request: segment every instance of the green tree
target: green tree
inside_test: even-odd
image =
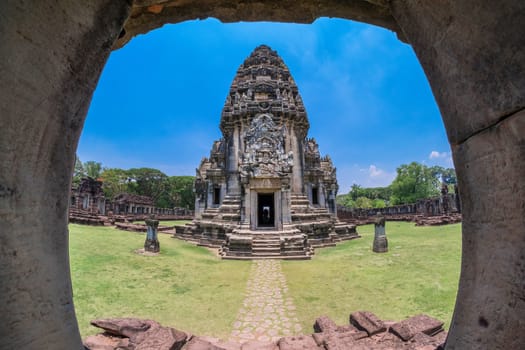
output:
[[[173,207],[179,207],[191,209],[194,209],[195,201],[195,195],[193,191],[194,176],[170,176],[169,179],[169,194],[171,202]]]
[[[432,169],[422,164],[415,162],[402,165],[397,168],[397,175],[391,185],[392,196],[391,197],[391,204],[394,205],[408,203],[414,203],[418,199],[431,197],[439,194],[440,182],[436,176],[432,173]]]
[[[361,197],[365,196],[364,189],[363,187],[357,184],[352,184],[351,188],[348,194],[350,196],[351,200],[356,201],[358,197]]]
[[[88,161],[83,164],[83,165],[86,175],[94,179],[98,179],[100,176],[102,169],[102,165],[100,162],[92,161]]]
[[[102,187],[105,195],[109,199],[113,199],[117,194],[129,192],[135,193],[129,190],[130,177],[127,171],[122,169],[116,168],[108,168],[104,169],[100,175],[103,183]]]
[[[337,195],[336,199],[336,203],[339,205],[344,206],[350,208],[354,207],[354,202],[351,197],[350,194],[344,194],[342,195]]]
[[[360,208],[359,204],[363,204],[369,205],[374,208],[381,208],[386,206],[390,199],[391,195],[391,190],[390,186],[384,187],[365,188],[357,184],[353,184],[348,194],[342,195],[337,196],[337,204],[347,207],[352,208]],[[361,199],[360,203],[356,203],[359,197],[368,198],[370,202]]]
[[[434,176],[439,180],[444,183],[448,185],[453,185],[457,183],[456,172],[455,174],[455,169],[451,168],[444,168],[440,166],[433,166],[430,168],[433,175]]]
[[[366,197],[362,196],[363,197],[358,197],[355,201],[354,206],[357,208],[371,208],[373,207],[372,200]]]
[[[74,187],[79,185],[82,178],[86,176],[86,172],[85,171],[82,163],[77,154],[75,157],[75,163],[72,182]]]
[[[372,207],[375,208],[384,208],[386,207],[386,203],[385,200],[377,198],[377,199],[372,200]]]
[[[164,203],[163,195],[168,189],[168,176],[159,170],[150,168],[132,168],[127,171],[129,176],[128,190],[132,193],[147,196],[153,199],[156,206],[161,207],[170,203]]]

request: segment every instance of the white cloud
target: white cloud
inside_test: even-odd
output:
[[[341,166],[337,168],[337,174],[339,186],[340,187],[339,194],[347,194],[352,184],[357,184],[363,187],[384,187],[390,185],[396,175],[396,171],[390,172],[380,168],[376,165],[372,164],[367,167],[358,164],[354,164],[349,166]]]
[[[452,156],[450,152],[441,152],[433,150],[434,151],[431,151],[428,157],[431,161],[431,165],[437,165],[449,168],[453,168],[454,166]]]
[[[370,177],[374,178],[377,177],[384,175],[385,173],[383,170],[378,168],[374,165],[370,165],[369,169],[369,173]]]
[[[433,151],[435,150],[431,151],[430,156],[429,154],[429,159],[438,159],[442,158],[443,159],[448,157],[449,156],[447,152],[445,152]]]

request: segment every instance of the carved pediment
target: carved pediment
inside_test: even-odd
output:
[[[291,172],[291,167],[293,163],[293,152],[285,153],[284,147],[285,129],[276,125],[273,120],[272,114],[258,114],[253,120],[250,127],[244,134],[244,142],[245,148],[239,165],[240,171],[242,177],[257,177],[261,176],[270,177],[279,177],[287,173]]]
[[[265,82],[261,82],[256,85],[255,88],[254,87],[256,93],[262,93],[260,92],[269,93],[273,93],[275,89],[275,88],[274,84],[272,84]]]
[[[278,178],[274,178],[262,177],[260,178],[256,178],[251,180],[250,183],[250,188],[253,189],[279,189],[282,187],[281,180]]]

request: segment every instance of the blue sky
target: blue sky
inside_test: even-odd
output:
[[[166,26],[135,38],[123,48],[112,53],[103,72],[93,98],[77,152],[82,161],[97,160],[107,167],[150,167],[159,169],[169,175],[193,175],[202,157],[208,155],[213,141],[221,136],[218,126],[223,105],[236,70],[257,45],[266,44],[278,52],[289,68],[302,96],[310,122],[309,136],[317,139],[322,154],[330,154],[337,169],[340,193],[346,193],[354,182],[365,187],[386,186],[392,181],[399,165],[415,161],[430,165],[453,166],[442,121],[428,83],[411,47],[398,41],[394,33],[381,28],[345,20],[320,19],[310,25],[273,23],[247,23],[223,24],[213,18]]]

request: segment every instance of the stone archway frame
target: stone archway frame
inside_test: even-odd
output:
[[[525,343],[524,323],[525,309],[525,101],[525,34],[525,2],[518,0],[452,0],[434,1],[412,0],[363,0],[247,1],[93,0],[31,1],[5,0],[0,5],[0,185],[0,313],[3,319],[0,334],[0,349],[82,349],[73,307],[69,270],[67,218],[68,192],[76,147],[90,101],[101,71],[112,48],[118,48],[132,37],[168,23],[211,16],[226,22],[263,20],[305,23],[322,16],[346,18],[378,25],[395,31],[401,39],[412,45],[427,76],[442,114],[452,149],[464,206],[462,269],[456,305],[446,349],[516,349]]]

